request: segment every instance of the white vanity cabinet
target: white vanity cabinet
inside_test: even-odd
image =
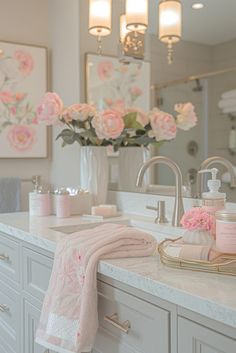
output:
[[[178,320],[178,352],[181,353],[236,353],[236,337],[232,338],[225,336],[225,335],[205,327],[185,318],[179,317]]]
[[[236,353],[236,330],[232,328],[214,325],[214,321],[205,318],[199,315],[200,319],[194,319],[186,309],[180,308],[176,305],[132,287],[99,274],[98,279],[98,302],[99,328],[93,353]],[[53,264],[53,254],[37,247],[16,239],[0,232],[0,353],[54,353],[35,343],[34,338],[40,315],[43,299],[49,282]],[[222,332],[219,327],[223,327]]]

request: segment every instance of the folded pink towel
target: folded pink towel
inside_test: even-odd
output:
[[[48,289],[45,296],[39,326],[36,335],[36,342],[49,349],[51,349],[59,353],[84,352],[89,352],[92,350],[98,326],[97,301],[97,286],[96,282],[97,266],[100,259],[108,258],[137,257],[149,256],[153,254],[156,248],[156,242],[152,236],[148,234],[124,225],[110,224],[105,224],[95,228],[75,233],[59,242],[56,250],[52,273]]]

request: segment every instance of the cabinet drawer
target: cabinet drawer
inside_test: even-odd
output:
[[[178,317],[178,353],[236,353],[236,339],[232,339],[220,333],[214,331],[182,317]]]
[[[23,282],[24,290],[36,298],[42,301],[45,295],[49,282],[51,274],[53,263],[52,259],[46,256],[42,255],[27,248],[23,248]]]
[[[1,233],[0,234],[0,275],[2,275],[6,277],[6,279],[14,284],[19,286],[20,278],[20,271],[19,250],[19,243],[16,242],[6,237]]]
[[[20,345],[20,298],[19,294],[9,287],[0,281],[0,339],[3,343],[5,347],[9,347],[9,353],[12,349],[12,351],[18,353]]]
[[[137,352],[140,353],[169,353],[169,342],[170,336],[169,327],[170,315],[168,311],[151,304],[104,283],[98,282],[99,293],[98,300],[99,324],[99,331],[96,340],[95,351],[106,353],[110,353],[112,351],[116,352],[115,346],[119,347],[119,353]],[[129,330],[125,334],[125,329]]]

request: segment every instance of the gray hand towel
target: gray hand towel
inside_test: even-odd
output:
[[[8,177],[10,178],[0,178],[0,213],[16,212],[20,211],[20,204],[21,184],[21,180],[18,178],[12,177]]]

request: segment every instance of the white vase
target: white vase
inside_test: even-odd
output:
[[[82,188],[88,190],[92,195],[93,206],[94,205],[104,204],[106,202],[108,186],[108,175],[109,171],[108,164],[107,151],[106,147],[90,146],[81,147],[80,160],[80,183]]]
[[[207,245],[212,246],[214,242],[214,240],[213,236],[209,231],[197,230],[191,230],[193,231],[188,230],[184,233],[183,238],[183,242],[187,244],[203,245]]]
[[[150,157],[150,152],[147,148],[141,147],[121,147],[119,150],[118,165],[119,177],[118,182],[118,186],[119,190],[126,191],[134,192],[140,190],[136,185],[137,178],[139,171],[141,167]],[[143,188],[150,183],[150,170],[147,170],[144,177],[143,184]]]

